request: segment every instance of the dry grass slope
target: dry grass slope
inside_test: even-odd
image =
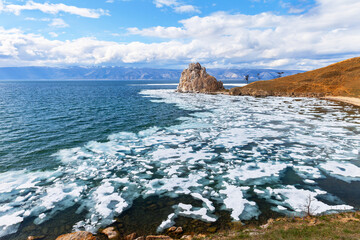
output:
[[[313,217],[301,218],[281,218],[269,221],[268,223],[262,226],[253,226],[248,227],[239,225],[238,227],[234,226],[230,231],[217,233],[203,238],[194,238],[194,240],[198,239],[209,240],[237,240],[241,239],[264,240],[300,240],[304,239],[319,240],[337,239],[356,240],[360,239],[360,212],[355,212],[353,213],[345,213]]]
[[[285,77],[267,81],[260,81],[252,83],[244,87],[230,89],[230,95],[241,95],[264,96],[303,96],[312,97],[335,96],[360,97],[360,57],[357,57],[333,64],[323,68],[307,72]]]

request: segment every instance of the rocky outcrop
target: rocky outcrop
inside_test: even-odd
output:
[[[221,81],[217,81],[217,79],[206,72],[206,68],[201,66],[198,62],[189,64],[189,68],[184,70],[181,75],[180,82],[177,88],[177,92],[185,92],[206,93],[213,93],[225,90]]]

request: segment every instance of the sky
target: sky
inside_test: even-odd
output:
[[[360,0],[354,0],[136,0],[0,0],[0,67],[25,66],[119,66],[161,68],[183,68],[191,62],[199,62],[209,68],[256,68],[304,70],[310,70],[360,55]]]

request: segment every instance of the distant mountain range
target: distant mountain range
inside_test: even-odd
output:
[[[4,67],[0,69],[0,80],[80,80],[143,80],[161,80],[170,79],[172,80],[179,79],[181,74],[182,70],[163,69],[137,68],[113,67],[70,67],[66,68],[44,67]],[[247,75],[249,76],[249,81],[266,80],[287,76],[302,72],[303,71],[289,70],[252,69],[208,69],[208,73],[220,80],[244,80]]]

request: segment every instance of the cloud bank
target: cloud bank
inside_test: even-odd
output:
[[[200,10],[196,7],[192,5],[183,4],[176,0],[154,0],[154,3],[157,8],[169,7],[173,9],[175,12],[180,13],[200,13]]]
[[[7,12],[12,13],[19,16],[21,12],[25,10],[38,10],[44,13],[51,14],[57,14],[60,12],[62,12],[89,18],[98,18],[103,15],[109,15],[108,11],[101,9],[95,9],[81,8],[73,6],[66,5],[61,3],[59,4],[43,3],[38,3],[31,1],[25,2],[27,3],[23,5],[9,4],[4,4],[2,0],[0,0],[0,12]]]
[[[79,65],[108,65],[139,64],[155,66],[162,66],[175,65],[181,67],[192,61],[200,61],[210,67],[251,67],[297,69],[314,69],[340,60],[359,55],[360,51],[360,4],[359,0],[345,0],[341,1],[325,0],[317,0],[317,6],[306,13],[299,15],[279,15],[269,12],[255,15],[233,14],[222,12],[203,17],[196,16],[180,21],[181,27],[170,27],[158,26],[144,29],[132,28],[128,29],[129,34],[162,39],[155,43],[144,43],[140,42],[122,43],[98,40],[94,38],[82,38],[64,41],[50,40],[40,35],[26,34],[17,29],[0,29],[0,66],[8,65],[10,61],[15,65],[66,65],[70,64]],[[168,0],[162,0],[159,4],[165,5],[174,1]]]

